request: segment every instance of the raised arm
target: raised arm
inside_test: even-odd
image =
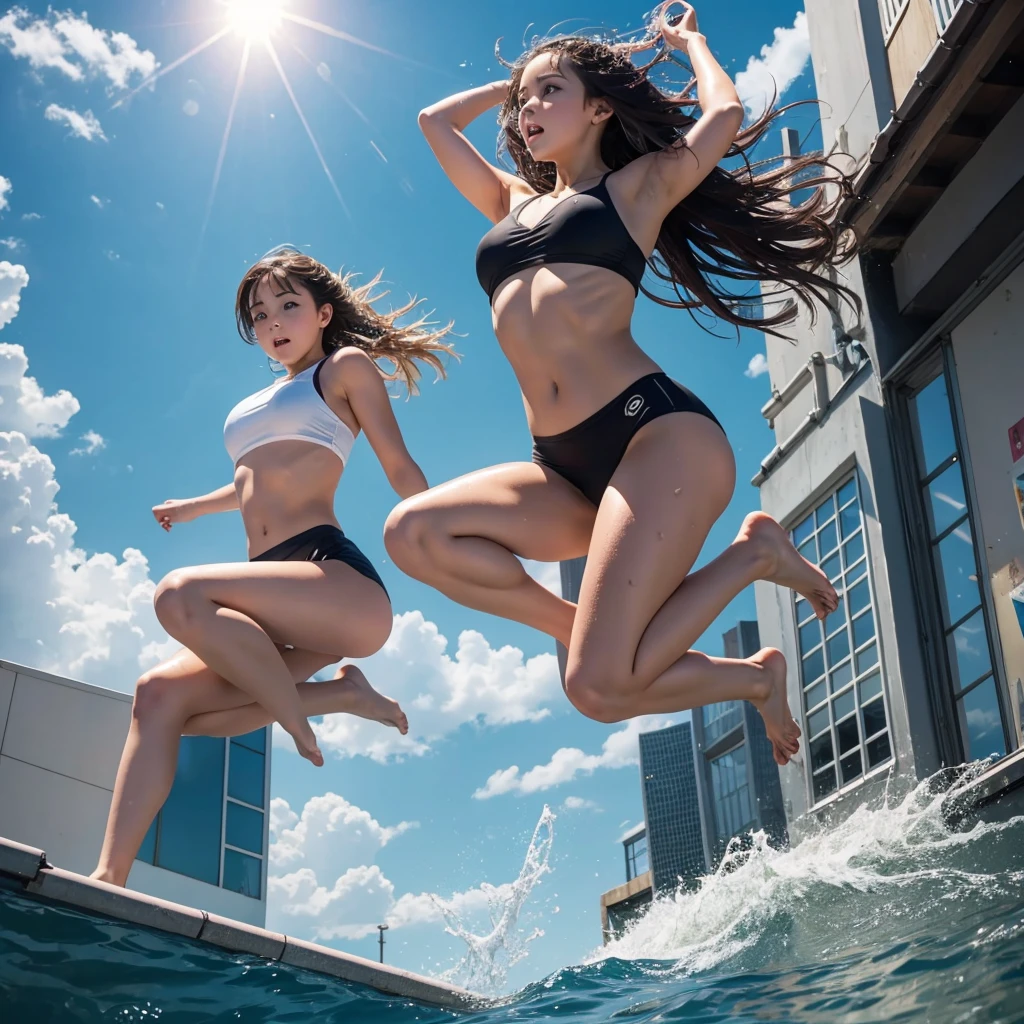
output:
[[[418,123],[432,150],[448,177],[465,198],[493,222],[502,220],[510,210],[510,190],[516,185],[526,187],[517,177],[489,163],[469,141],[463,133],[465,128],[480,115],[503,102],[507,94],[508,81],[500,81],[453,95],[420,111]]]
[[[205,495],[188,499],[170,499],[152,508],[152,512],[157,522],[165,531],[170,532],[173,525],[190,521],[207,514],[235,510],[239,508],[238,496],[233,482]]]
[[[379,370],[372,358],[360,349],[353,347],[346,347],[334,355],[328,364],[330,371],[321,375],[321,383],[347,401],[368,441],[378,458],[391,486],[402,499],[427,489],[428,485],[423,472],[409,454],[393,411],[392,404]]]
[[[713,56],[705,38],[698,30],[696,14],[692,6],[680,0],[662,4],[659,15],[661,36],[666,45],[687,54],[695,75],[701,116],[687,134],[685,141],[660,152],[650,154],[635,161],[638,172],[645,178],[638,192],[653,196],[662,218],[697,187],[727,154],[742,126],[744,109],[732,80]],[[683,16],[673,25],[668,20],[669,10],[677,4],[685,9]]]

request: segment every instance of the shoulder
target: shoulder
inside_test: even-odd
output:
[[[351,389],[357,389],[382,382],[380,371],[374,359],[363,349],[350,345],[337,350],[327,357],[320,370],[321,385],[340,393],[344,393]]]

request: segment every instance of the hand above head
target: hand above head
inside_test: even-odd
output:
[[[199,512],[193,499],[170,499],[152,508],[155,519],[162,529],[169,532],[174,524],[187,522],[196,518]]]
[[[682,0],[667,0],[659,9],[656,19],[655,28],[667,47],[687,53],[690,42],[703,37],[698,28],[696,13],[692,5]],[[672,10],[677,6],[684,9],[681,15]]]

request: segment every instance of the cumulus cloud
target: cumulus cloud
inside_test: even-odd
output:
[[[593,810],[597,811],[601,810],[601,806],[594,801],[576,796],[567,796],[563,802],[562,809],[567,811],[578,810]]]
[[[21,246],[23,244],[22,240],[13,236],[9,236],[5,238],[0,238],[0,245],[12,252],[16,252]]]
[[[639,764],[638,737],[641,732],[653,731],[672,724],[672,719],[646,716],[630,720],[623,728],[610,734],[603,743],[601,754],[587,754],[578,748],[566,747],[557,749],[546,764],[537,765],[522,774],[518,765],[495,771],[487,780],[484,786],[474,791],[473,798],[482,800],[509,793],[528,794],[546,790],[590,774],[601,768],[618,768]]]
[[[428,893],[395,895],[395,886],[372,861],[383,847],[417,825],[406,821],[394,826],[382,826],[371,814],[332,792],[311,798],[298,814],[283,799],[275,798],[271,803],[270,873],[268,879],[268,927],[294,934],[297,924],[316,940],[359,939],[373,933],[380,922],[394,928],[442,922],[438,898]],[[489,886],[454,894],[443,903],[461,916],[487,910]]]
[[[28,212],[23,214],[21,219],[24,221],[34,221],[42,219],[42,215],[35,212]]]
[[[151,51],[140,49],[135,40],[127,33],[98,29],[90,24],[87,15],[49,10],[45,18],[35,18],[24,8],[14,7],[0,18],[0,45],[5,46],[14,57],[26,59],[36,69],[53,68],[77,82],[96,77],[107,79],[112,89],[126,89],[134,76],[144,80],[153,74],[159,65]]]
[[[52,395],[46,395],[36,379],[28,375],[28,360],[22,345],[0,344],[0,429],[18,431],[30,438],[44,437],[49,438],[57,437],[67,425],[71,417],[79,411],[79,404],[76,398],[64,389]],[[0,282],[4,264],[0,262]],[[4,308],[0,297],[0,311]]]
[[[88,141],[100,140],[107,141],[101,125],[91,110],[87,110],[82,114],[71,108],[66,108],[52,102],[45,110],[44,115],[47,120],[66,123],[72,136],[82,138]]]
[[[4,260],[0,262],[0,330],[12,321],[19,312],[21,291],[28,284],[29,276],[24,266]]]
[[[802,10],[797,13],[792,27],[775,27],[773,41],[761,48],[760,57],[751,57],[745,70],[737,74],[735,81],[736,88],[741,100],[752,118],[760,117],[777,94],[780,98],[803,72],[810,58],[810,43],[806,13]]]
[[[551,713],[549,705],[560,705],[563,699],[555,654],[542,654],[527,659],[521,650],[510,645],[495,649],[479,631],[467,630],[460,634],[454,654],[449,654],[449,640],[418,610],[395,615],[391,636],[380,652],[358,663],[375,687],[400,702],[410,717],[411,730],[404,738],[395,730],[348,715],[331,715],[313,725],[322,749],[341,757],[364,755],[381,762],[397,756],[422,755],[435,743],[467,723],[495,726],[543,720]],[[275,743],[294,753],[294,743],[279,727],[275,728]]]
[[[7,197],[13,187],[11,181],[0,174],[0,211],[6,210],[9,206],[9,201]]]
[[[769,368],[765,355],[761,353],[756,353],[750,360],[747,368],[744,372],[744,375],[749,378],[756,378],[768,372]]]
[[[106,440],[97,432],[90,430],[81,436],[80,440],[86,443],[82,448],[75,448],[70,451],[70,455],[91,455],[106,447]]]

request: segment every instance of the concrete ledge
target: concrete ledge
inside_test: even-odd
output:
[[[1024,748],[1002,758],[967,787],[966,794],[975,808],[1000,799],[1024,783]]]
[[[34,880],[42,868],[46,866],[45,855],[43,851],[19,843],[3,840],[0,844],[0,874],[11,876],[23,882],[28,882]]]
[[[23,892],[43,901],[52,901],[98,915],[176,935],[231,951],[244,953],[365,986],[383,994],[443,1008],[467,1010],[480,1007],[484,1000],[461,988],[258,927],[98,881],[48,865],[43,851],[0,838],[0,874],[20,881]]]

